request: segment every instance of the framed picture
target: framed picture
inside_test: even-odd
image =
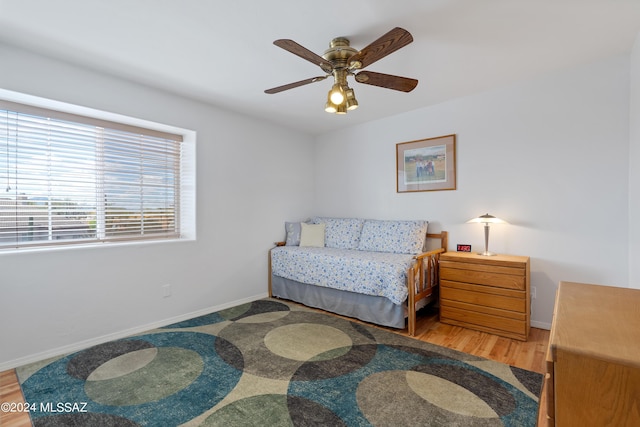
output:
[[[397,192],[407,192],[449,190],[456,190],[455,152],[456,134],[413,141],[396,144],[397,182]]]

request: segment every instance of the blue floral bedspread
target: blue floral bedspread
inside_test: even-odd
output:
[[[347,249],[289,246],[281,246],[273,249],[271,253],[272,271],[274,275],[304,283],[344,290],[362,294],[386,297],[396,304],[402,304],[408,296],[406,281],[406,273],[413,261],[413,255],[382,252],[373,252]]]

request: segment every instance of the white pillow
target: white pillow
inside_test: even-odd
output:
[[[325,243],[325,223],[317,224],[313,224],[301,223],[301,229],[300,242],[299,246],[324,247]]]

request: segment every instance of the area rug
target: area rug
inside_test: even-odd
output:
[[[264,299],[60,357],[18,368],[18,375],[34,426],[163,426],[457,426],[535,426],[542,375],[437,346],[278,300]]]

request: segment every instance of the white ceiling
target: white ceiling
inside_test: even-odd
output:
[[[547,72],[630,52],[640,28],[640,0],[326,0],[322,1],[280,0],[0,0],[0,41],[210,103],[217,106],[316,134],[392,115],[525,79]],[[348,37],[355,49],[361,49],[397,25],[413,33],[414,42],[370,66],[367,70],[416,78],[420,85],[409,94],[348,81],[356,93],[361,108],[342,116],[325,113],[323,109],[331,79],[272,95],[264,94],[265,89],[324,74],[320,68],[271,44],[275,39],[290,38],[321,56],[333,37]]]

